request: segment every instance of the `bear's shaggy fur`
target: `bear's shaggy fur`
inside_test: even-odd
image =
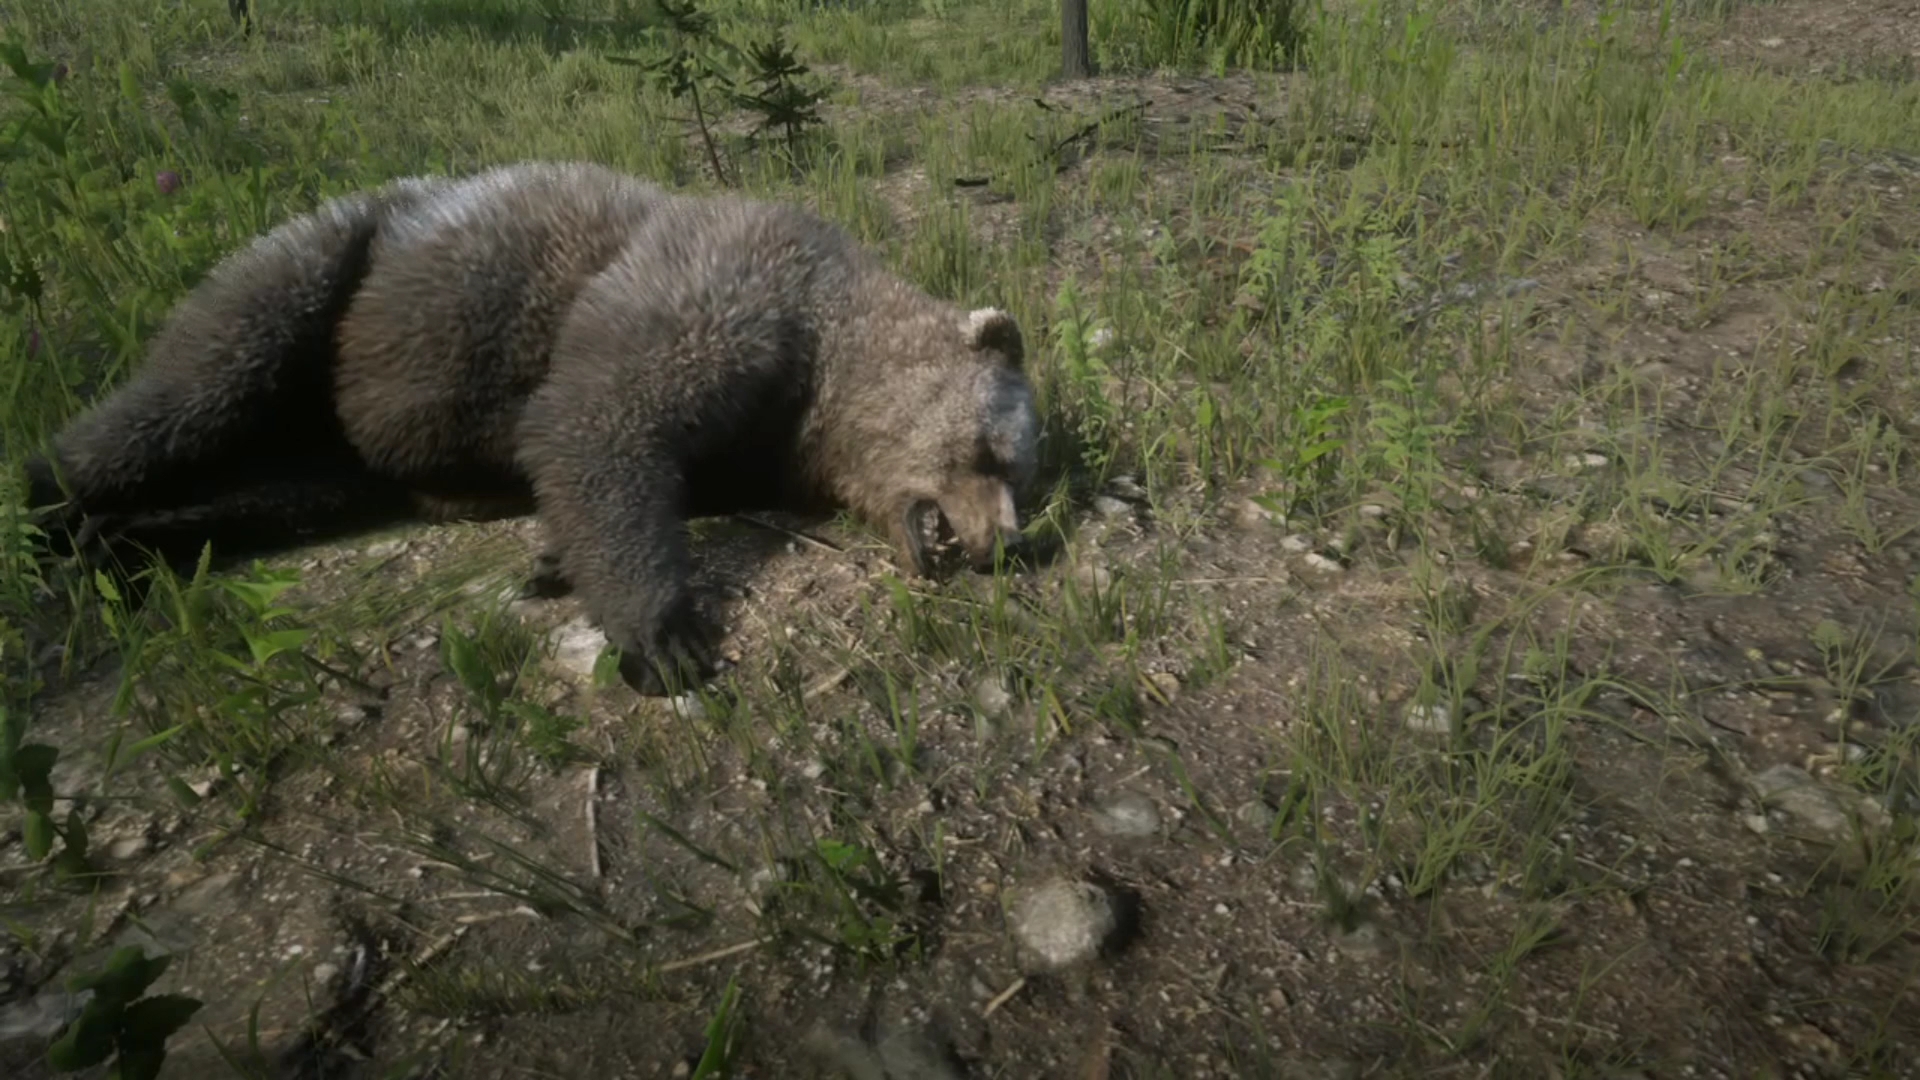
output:
[[[1017,322],[999,309],[965,310],[902,281],[840,229],[797,207],[742,198],[684,196],[588,163],[521,163],[458,179],[411,179],[335,200],[266,234],[219,265],[173,312],[129,381],[72,423],[27,470],[32,504],[66,503],[63,525],[140,544],[278,546],[398,511],[435,520],[538,512],[550,544],[539,561],[545,593],[575,587],[622,656],[628,681],[647,694],[713,671],[709,647],[693,624],[683,520],[751,509],[819,511],[845,507],[885,531],[909,572],[929,572],[918,516],[931,503],[978,567],[1020,543],[1014,495],[1034,470],[1038,425]]]

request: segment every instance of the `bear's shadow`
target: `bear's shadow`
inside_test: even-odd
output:
[[[203,550],[211,549],[206,561],[209,574],[244,573],[254,560],[272,560],[333,547],[353,561],[371,559],[368,549],[385,537],[416,537],[432,532],[434,523],[387,500],[373,499],[318,527],[302,528],[298,534],[205,526],[188,512],[181,521],[163,513],[121,521],[113,534],[76,542],[67,528],[52,530],[40,553],[45,588],[39,590],[27,631],[30,654],[43,657],[41,674],[50,684],[66,681],[57,670],[63,627],[72,617],[70,599],[79,580],[104,576],[128,608],[143,609],[160,579],[151,570],[157,565],[184,582],[197,574]],[[690,575],[688,585],[703,635],[716,649],[726,646],[728,616],[767,564],[793,540],[786,532],[727,518],[689,520]],[[532,530],[518,566],[508,562],[509,598],[541,605],[580,602],[577,591],[563,584],[559,589],[541,589],[544,547],[538,529]],[[533,523],[532,513],[499,512],[466,516],[458,525]]]
[[[190,516],[177,523],[163,514],[124,523],[128,531],[117,538],[95,541],[85,561],[68,569],[90,575],[96,569],[105,571],[130,606],[142,603],[154,580],[141,570],[157,560],[177,576],[188,579],[196,572],[204,547],[211,540],[210,572],[234,572],[254,562],[327,546],[371,544],[378,536],[397,530],[416,536],[432,524],[401,498],[372,493],[346,512],[294,534],[253,529],[212,528]],[[891,550],[874,533],[831,513],[807,514],[776,510],[753,510],[734,514],[693,518],[686,521],[691,574],[688,583],[698,615],[716,644],[733,635],[724,631],[746,596],[767,583],[768,567],[784,554],[865,562],[875,559],[902,573]],[[544,604],[566,598],[578,599],[577,592],[564,584],[543,589],[543,547],[536,529],[517,571],[519,597]],[[935,517],[928,538],[934,579],[943,581],[972,572],[952,542],[951,532]],[[1011,573],[1035,572],[1056,561],[1065,539],[1048,533],[1030,543],[1025,553],[1007,566]],[[538,521],[530,507],[516,506],[464,517],[468,526]],[[793,570],[807,575],[804,563]]]

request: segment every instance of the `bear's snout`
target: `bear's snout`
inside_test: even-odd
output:
[[[998,557],[1010,563],[1021,560],[1028,551],[1028,541],[1021,531],[1012,487],[1006,481],[988,476],[974,475],[965,478],[937,502],[941,515],[975,571],[991,572]]]

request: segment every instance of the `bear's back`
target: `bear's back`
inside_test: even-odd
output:
[[[361,453],[392,474],[424,481],[455,462],[495,477],[510,469],[513,425],[522,402],[545,377],[556,327],[583,286],[620,252],[626,238],[671,197],[652,184],[592,164],[535,162],[511,165],[457,179],[440,180],[391,203],[370,251],[368,271],[339,325],[334,387],[339,414]]]

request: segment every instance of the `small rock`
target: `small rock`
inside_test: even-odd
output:
[[[238,880],[233,873],[217,873],[201,879],[188,886],[172,901],[171,908],[182,915],[193,915],[206,913],[230,890],[235,886]]]
[[[1782,1027],[1779,1032],[1781,1038],[1803,1055],[1828,1063],[1836,1063],[1845,1056],[1838,1043],[1821,1029],[1811,1024],[1798,1023]]]
[[[591,677],[598,657],[609,641],[597,626],[592,625],[586,616],[579,616],[555,629],[553,636],[555,662],[564,669],[582,677]]]
[[[1263,833],[1270,832],[1278,816],[1277,811],[1265,801],[1257,799],[1246,803],[1236,809],[1235,817],[1243,823]]]
[[[1087,882],[1056,880],[1030,890],[1018,899],[1011,914],[1015,938],[1045,966],[1056,970],[1093,958],[1119,926],[1113,898],[1102,888]]]
[[[1831,842],[1840,842],[1853,836],[1853,820],[1856,815],[1864,828],[1872,829],[1886,826],[1890,821],[1885,809],[1871,799],[1856,792],[1846,792],[1816,779],[1803,769],[1782,763],[1753,776],[1753,783],[1765,803],[1806,824]]]
[[[1179,696],[1182,686],[1179,677],[1170,672],[1162,671],[1155,671],[1148,676],[1148,681],[1170,702]]]
[[[106,848],[110,858],[117,861],[123,861],[135,858],[151,850],[151,840],[144,831],[113,839]]]
[[[787,862],[775,861],[752,868],[744,877],[743,886],[751,898],[757,901],[764,900],[778,887],[792,879],[792,868]]]
[[[920,1031],[896,1030],[881,1038],[877,1045],[863,1038],[819,1028],[808,1034],[803,1045],[817,1057],[838,1067],[839,1074],[850,1080],[961,1080],[964,1073],[953,1064],[950,1054]]]
[[[1293,553],[1300,553],[1309,551],[1312,546],[1312,542],[1307,536],[1299,534],[1291,534],[1281,540],[1280,545],[1284,550]]]
[[[1253,499],[1249,498],[1242,500],[1235,508],[1234,517],[1242,526],[1250,527],[1268,524],[1285,525],[1286,521],[1284,516]]]
[[[975,707],[989,720],[1001,720],[1011,713],[1013,703],[1013,697],[1004,679],[996,676],[983,677],[975,686],[972,696]]]
[[[1453,712],[1450,704],[1437,702],[1429,704],[1415,704],[1410,707],[1407,714],[1406,723],[1408,730],[1429,734],[1449,734],[1453,729]]]
[[[1386,517],[1386,508],[1379,504],[1368,503],[1361,505],[1358,509],[1359,517],[1371,519],[1380,519]]]
[[[373,543],[366,548],[364,554],[368,559],[381,560],[397,555],[407,550],[409,543],[405,538],[392,538]]]
[[[1334,574],[1343,572],[1344,568],[1338,561],[1316,552],[1310,552],[1305,555],[1303,560],[1308,567],[1325,573]]]
[[[0,1006],[0,1043],[26,1039],[49,1040],[55,1037],[81,1010],[92,996],[91,989],[76,994],[51,988],[47,992]]]
[[[1154,835],[1160,827],[1160,815],[1152,801],[1138,792],[1125,792],[1114,797],[1095,810],[1093,817],[1095,828],[1102,833],[1110,836],[1139,838]]]
[[[681,719],[697,722],[705,719],[708,714],[703,700],[695,694],[686,693],[668,699],[668,706]]]
[[[1334,945],[1339,952],[1353,959],[1362,960],[1375,958],[1385,954],[1386,942],[1378,927],[1371,923],[1362,923],[1350,931],[1335,934]]]
[[[1147,491],[1131,475],[1121,474],[1113,477],[1109,484],[1110,489],[1117,495],[1123,498],[1136,501],[1145,501],[1148,497]]]
[[[963,1080],[963,1074],[955,1068],[950,1055],[940,1046],[921,1032],[903,1030],[890,1033],[878,1045],[878,1058],[889,1080]]]
[[[1836,492],[1839,488],[1833,478],[1824,470],[1819,468],[1810,467],[1800,470],[1797,475],[1800,482],[1809,493],[1828,494]]]
[[[1108,495],[1096,495],[1091,502],[1094,509],[1103,516],[1111,518],[1130,517],[1133,511],[1132,505],[1125,501]]]
[[[1104,594],[1111,588],[1113,581],[1113,573],[1104,566],[1096,563],[1080,563],[1073,569],[1073,577],[1077,586],[1087,592]]]

